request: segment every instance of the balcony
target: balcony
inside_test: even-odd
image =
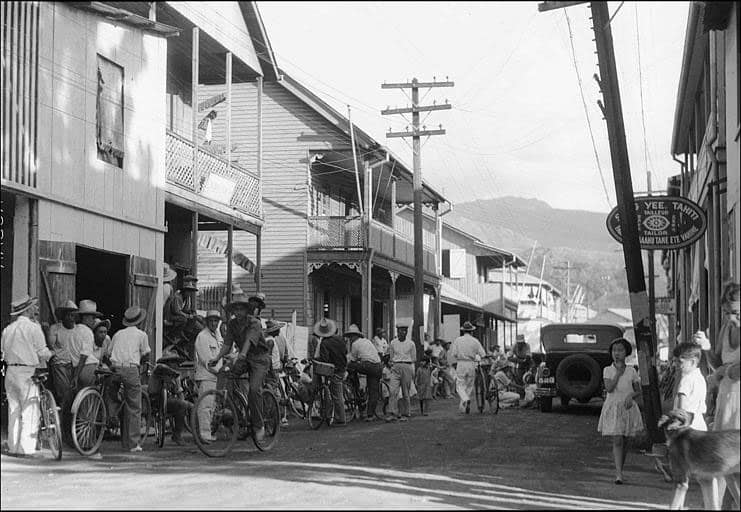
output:
[[[309,249],[365,249],[365,239],[362,218],[358,216],[346,217],[317,216],[309,218]],[[377,221],[373,220],[370,226],[370,246],[380,255],[390,258],[410,267],[414,268],[414,245],[413,240],[404,235]],[[426,272],[435,274],[435,258],[434,251],[429,248],[424,248],[424,268]]]
[[[198,152],[199,181],[193,187],[193,143],[186,139],[168,130],[166,144],[166,173],[167,182],[208,198],[216,200],[241,212],[257,218],[262,218],[262,203],[260,195],[259,179],[257,175],[243,168],[233,164],[200,148]],[[208,190],[204,190],[204,185],[208,182]]]

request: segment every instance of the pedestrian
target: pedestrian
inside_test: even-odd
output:
[[[707,385],[699,367],[702,351],[701,346],[694,342],[685,342],[676,346],[679,360],[680,375],[673,406],[674,409],[682,409],[692,415],[691,428],[702,431],[707,431],[707,426],[703,416],[706,411],[706,405]]]
[[[216,357],[223,345],[223,340],[219,328],[221,314],[215,310],[208,310],[205,319],[206,325],[197,336],[194,347],[195,357],[195,378],[198,389],[199,398],[218,386],[218,375],[223,363],[219,361],[213,366],[208,366],[209,361]],[[213,439],[210,428],[215,396],[211,395],[202,401],[203,406],[198,408],[198,424],[200,439],[206,443],[211,443]]]
[[[271,345],[271,367],[266,377],[266,383],[272,390],[275,396],[281,412],[281,425],[287,425],[288,421],[287,416],[287,406],[281,403],[281,390],[280,373],[282,370],[283,364],[281,352],[278,342],[276,340],[282,325],[269,318],[263,331],[267,343]]]
[[[38,312],[38,299],[25,295],[12,301],[10,305],[10,315],[15,318],[0,334],[0,348],[2,352],[2,360],[7,364],[5,383],[8,407],[8,454],[15,456],[23,456],[32,455],[36,452],[38,427],[40,415],[38,386],[31,380],[37,368],[42,367],[42,361],[49,359],[53,354],[46,345],[43,331],[36,319]]]
[[[375,331],[375,335],[372,341],[380,357],[382,358],[388,354],[388,348],[389,344],[386,338],[386,333],[385,329],[378,327]]]
[[[223,345],[217,355],[208,362],[209,366],[216,366],[219,360],[231,352],[234,346],[238,347],[239,352],[231,370],[235,375],[242,375],[249,372],[249,384],[246,379],[240,379],[240,387],[247,393],[250,411],[250,417],[257,441],[265,440],[265,428],[263,417],[262,389],[271,364],[272,352],[272,346],[266,341],[262,331],[262,323],[260,319],[260,313],[265,307],[265,294],[259,292],[248,297],[243,293],[232,296],[232,302],[226,305],[227,312],[235,316],[227,322],[226,334]]]
[[[604,385],[607,395],[602,408],[597,429],[604,436],[610,436],[612,440],[612,449],[615,467],[615,484],[623,484],[623,470],[628,450],[627,446],[629,438],[635,436],[644,429],[641,414],[634,400],[641,392],[639,376],[633,367],[626,365],[625,360],[633,351],[630,342],[623,338],[617,338],[609,345],[609,352],[613,361],[611,365],[604,368],[603,373]]]
[[[72,364],[71,349],[75,336],[81,336],[81,331],[86,327],[76,324],[78,307],[73,301],[68,300],[54,310],[59,321],[51,326],[48,331],[47,345],[52,353],[52,357],[50,361],[50,372],[54,396],[61,409],[61,417],[65,439],[71,441],[69,424],[71,419],[70,408],[74,395],[73,365]]]
[[[455,372],[448,360],[448,355],[451,344],[451,342],[440,338],[441,345],[443,349],[440,353],[438,361],[439,361],[440,370],[439,374],[442,380],[442,387],[443,397],[446,399],[450,399],[457,393],[455,384],[456,378]]]
[[[441,354],[444,350],[442,346],[442,338],[436,338],[432,343],[430,347],[431,351],[431,363],[439,366],[439,359]]]
[[[73,338],[70,348],[70,354],[73,367],[73,385],[78,389],[95,384],[95,369],[99,366],[99,361],[95,354],[95,347],[93,329],[103,314],[97,311],[97,305],[94,301],[87,299],[83,299],[77,312],[80,322],[76,327],[77,333]]]
[[[140,438],[141,412],[141,389],[140,368],[142,361],[151,352],[147,333],[137,327],[145,320],[147,315],[146,311],[138,306],[132,306],[125,310],[122,321],[124,328],[118,331],[112,338],[110,359],[113,371],[120,376],[124,390],[124,420],[122,424],[122,436],[121,440],[124,448],[132,452],[141,452],[142,448],[139,442]]]
[[[460,400],[459,405],[459,410],[468,414],[470,413],[470,398],[473,393],[475,374],[475,362],[480,360],[486,354],[480,342],[470,334],[477,329],[467,320],[461,328],[463,334],[454,340],[449,353],[449,361],[452,361],[457,375],[456,385]]]
[[[432,393],[432,379],[431,356],[427,355],[422,358],[422,359],[415,373],[415,385],[417,389],[418,397],[420,408],[420,414],[423,416],[428,416],[428,412],[425,411],[425,405],[433,398]]]
[[[318,349],[319,353],[318,361],[333,364],[334,366],[334,374],[329,377],[330,391],[332,396],[334,412],[334,420],[333,425],[342,427],[347,425],[346,421],[343,386],[343,382],[347,366],[347,348],[344,339],[337,334],[337,328],[335,322],[325,318],[315,324],[314,331],[319,340],[319,345]],[[322,323],[326,321],[326,325]]]
[[[391,365],[391,372],[389,406],[389,413],[385,419],[387,422],[396,420],[405,421],[410,417],[410,393],[414,375],[414,364],[417,358],[415,345],[411,339],[407,339],[408,327],[402,324],[397,324],[397,337],[392,340],[389,346],[389,358]],[[402,396],[402,407],[399,406],[399,392],[400,388]]]
[[[712,430],[739,430],[741,426],[741,407],[740,372],[741,360],[739,311],[741,303],[741,288],[738,283],[730,283],[725,286],[722,294],[721,303],[723,318],[719,331],[714,352],[706,351],[708,358],[718,369],[707,379],[710,387],[718,389]],[[718,483],[719,496],[722,500],[725,493],[726,481],[719,478]],[[739,498],[737,494],[734,498],[738,509]]]
[[[102,320],[98,319],[93,328],[94,344],[93,353],[96,358],[102,364],[106,363],[110,355],[110,349],[111,339],[108,333],[112,324],[109,319]]]
[[[360,414],[365,416],[365,421],[369,422],[374,421],[378,400],[380,381],[382,374],[382,365],[380,356],[375,345],[363,335],[356,324],[351,324],[347,331],[343,335],[350,339],[351,346],[348,365],[348,369],[355,372],[355,390],[359,389],[359,380],[356,375],[359,373],[366,376],[366,387],[368,398],[366,411],[361,411]]]

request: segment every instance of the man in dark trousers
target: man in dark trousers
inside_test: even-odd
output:
[[[332,395],[334,406],[334,421],[333,425],[340,426],[346,426],[346,421],[343,388],[343,381],[347,365],[347,351],[346,344],[343,338],[336,334],[321,338],[318,361],[334,364],[335,372],[333,376],[329,377],[330,381],[330,388]]]

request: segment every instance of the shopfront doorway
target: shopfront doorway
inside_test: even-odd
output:
[[[128,261],[128,256],[92,249],[78,245],[75,249],[77,272],[75,278],[76,302],[85,299],[92,299],[97,303],[98,311],[102,312],[112,323],[111,331],[114,332],[123,327],[122,318],[128,303],[127,277]]]

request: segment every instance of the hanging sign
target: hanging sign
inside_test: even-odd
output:
[[[641,249],[647,250],[670,249],[678,249],[692,244],[704,234],[707,226],[707,216],[704,210],[694,202],[680,197],[658,196],[640,196],[634,198],[637,217],[638,229]],[[606,222],[608,231],[615,240],[622,243],[619,209],[615,207],[608,216]]]

